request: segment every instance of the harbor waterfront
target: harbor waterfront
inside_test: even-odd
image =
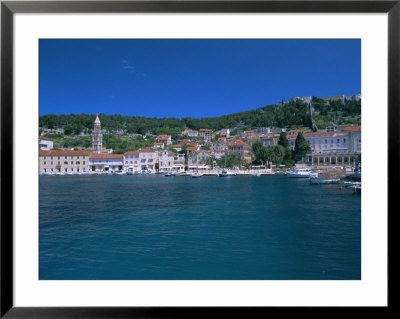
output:
[[[289,178],[285,175],[251,176],[206,176],[199,178],[177,175],[169,179],[162,174],[110,175],[85,175],[39,176],[39,280],[288,280],[361,280],[361,197],[351,190],[334,184],[315,185],[305,178]]]

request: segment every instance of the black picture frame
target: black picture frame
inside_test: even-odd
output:
[[[352,1],[289,1],[273,0],[271,1],[1,1],[1,282],[1,300],[0,316],[7,318],[162,318],[222,316],[232,313],[245,317],[252,317],[254,310],[264,315],[272,311],[278,311],[283,314],[302,316],[305,312],[328,311],[334,315],[344,308],[312,307],[200,307],[91,307],[14,307],[13,300],[13,103],[13,18],[15,13],[102,13],[137,12],[188,13],[193,12],[224,12],[315,13],[388,13],[388,114],[388,166],[390,174],[383,172],[388,175],[388,238],[388,246],[390,251],[390,237],[393,233],[394,223],[389,223],[390,211],[398,211],[397,206],[395,188],[399,181],[399,158],[400,128],[398,124],[399,116],[400,93],[400,1],[370,1],[366,0]],[[351,314],[364,310],[370,313],[377,311],[386,313],[391,309],[393,296],[389,289],[388,307],[367,308],[351,307],[345,308],[346,313]],[[388,265],[392,262],[388,253]]]

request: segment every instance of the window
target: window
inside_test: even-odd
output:
[[[65,156],[65,159],[67,159],[67,156]]]
[[[65,172],[67,172],[67,168],[65,168]]]
[[[53,158],[53,156],[51,156],[51,161]]]
[[[85,161],[83,161],[83,165],[85,165]]]
[[[344,137],[343,142],[346,143],[346,139]]]
[[[60,156],[58,156],[58,160],[60,160]]]
[[[69,163],[66,161],[64,161],[64,164],[67,165]]]
[[[46,160],[46,156],[44,156],[44,160]]]
[[[51,162],[51,165],[53,165],[53,162]]]
[[[340,139],[337,139],[337,143],[340,143]]]
[[[80,161],[76,161],[76,165],[80,165]]]
[[[125,161],[125,164],[128,164],[128,161]]]
[[[77,156],[77,159],[79,159],[79,156]]]
[[[44,161],[44,165],[46,165],[46,161]]]

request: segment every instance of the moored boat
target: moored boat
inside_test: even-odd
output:
[[[309,178],[310,176],[311,171],[308,169],[295,169],[292,171],[287,172],[287,177],[292,178]]]
[[[223,177],[236,176],[236,173],[231,172],[227,170],[223,170],[222,173],[219,174],[219,177]]]
[[[204,175],[198,172],[195,173],[191,174],[191,177],[194,178],[199,178],[203,176]]]
[[[176,174],[171,172],[168,173],[163,176],[167,177],[171,177],[176,176]]]
[[[340,182],[340,179],[338,178],[325,178],[315,177],[311,177],[310,180],[310,184],[336,184]]]

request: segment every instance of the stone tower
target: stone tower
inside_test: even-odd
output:
[[[96,119],[94,123],[94,129],[92,133],[92,149],[93,153],[95,153],[100,154],[102,151],[102,139],[101,124],[97,113]]]

